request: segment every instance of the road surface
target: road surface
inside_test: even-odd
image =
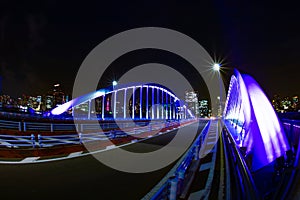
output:
[[[65,160],[34,164],[28,164],[8,165],[0,164],[1,181],[0,185],[1,199],[20,199],[24,198],[29,199],[68,199],[72,198],[79,199],[96,199],[140,199],[157,184],[172,167],[176,162],[160,170],[151,173],[133,174],[122,172],[112,169],[102,164],[92,156],[86,156]],[[168,133],[142,142],[133,144],[122,148],[135,152],[144,152],[157,150],[170,142],[176,133],[176,131],[172,131]],[[189,135],[191,127],[199,125],[196,123],[182,128]],[[203,122],[199,126],[198,131],[199,133],[204,126]]]

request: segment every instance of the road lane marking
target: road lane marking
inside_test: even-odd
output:
[[[133,142],[128,142],[128,143],[116,146],[117,145],[112,145],[108,146],[104,149],[100,149],[92,152],[83,153],[75,155],[77,156],[71,157],[65,156],[56,158],[48,159],[37,160],[41,157],[39,157],[35,160],[30,159],[25,161],[26,157],[23,161],[22,159],[23,162],[17,161],[0,161],[0,164],[25,164],[38,163],[42,163],[54,161],[60,161],[79,157],[91,155],[104,152],[109,150],[113,150],[113,149],[131,145],[135,143],[144,141],[150,139],[155,138],[153,137],[158,137],[163,134],[167,134],[168,132],[166,131],[164,132],[160,132],[159,134],[155,135],[154,134],[152,138],[145,138],[138,140],[136,141],[138,142],[131,143]],[[193,124],[193,123],[180,127],[176,128],[177,129]]]
[[[24,159],[18,162],[23,163],[34,162],[38,160],[40,157],[28,157]]]

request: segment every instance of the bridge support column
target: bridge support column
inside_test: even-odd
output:
[[[135,89],[137,88],[133,87],[132,101],[132,119],[136,118],[135,117]]]
[[[105,116],[104,114],[105,112],[105,105],[104,107],[105,103],[105,95],[103,95],[102,98],[102,108],[101,112],[102,116],[102,120],[104,120]]]
[[[173,107],[173,119],[176,119],[176,103],[174,98]]]
[[[143,86],[141,86],[140,89],[140,110],[139,108],[140,113],[140,117],[138,118],[142,119],[142,109],[143,105],[142,102],[143,98],[143,94],[142,89],[143,91]]]
[[[125,87],[124,92],[123,106],[123,118],[126,119],[126,110],[127,112],[126,105],[126,100],[127,96],[126,98],[127,93],[127,89]]]
[[[152,99],[151,104],[152,102],[151,113],[151,118],[154,119],[154,87],[152,87]]]
[[[113,107],[113,118],[116,119],[116,107],[117,95],[117,91],[114,91],[113,105],[114,109]]]
[[[162,93],[161,95],[162,99],[162,103],[161,101],[162,106],[161,111],[161,119],[164,119],[164,102],[165,104],[164,99],[164,91],[162,90],[161,89]]]
[[[169,119],[172,119],[172,97],[173,96],[169,95],[170,99],[169,100],[170,104],[169,105]]]
[[[159,88],[155,88],[157,89],[157,104],[156,102],[157,107],[156,110],[157,114],[157,118],[158,120],[160,115],[159,114],[160,110],[159,112],[159,106],[158,106],[160,102],[159,99],[159,90],[160,92]]]
[[[165,93],[166,98],[165,103],[166,107],[165,111],[166,119],[170,118],[169,117],[168,106],[168,92]]]
[[[147,86],[146,89],[146,119],[149,119],[149,110],[148,106],[149,102],[148,97],[149,97],[149,93],[148,89],[149,91],[149,86]]]

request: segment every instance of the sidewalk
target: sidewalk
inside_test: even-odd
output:
[[[215,168],[217,155],[217,148],[219,133],[218,121],[212,121],[207,135],[205,139],[204,144],[199,153],[200,161],[200,166],[197,171],[194,178],[193,182],[189,190],[189,194],[183,199],[195,200],[204,199],[208,199],[208,197],[210,193],[212,188]]]

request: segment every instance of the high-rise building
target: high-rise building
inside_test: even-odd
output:
[[[56,107],[65,103],[66,102],[65,99],[65,94],[62,89],[60,84],[55,84],[53,88],[53,96],[52,94],[53,98],[53,107]]]
[[[288,97],[284,97],[281,101],[281,107],[282,107],[284,112],[287,112],[292,110],[292,100],[291,102],[290,97],[286,96]]]
[[[272,100],[272,104],[274,108],[277,112],[280,112],[282,110],[281,103],[281,97],[279,95],[275,94]]]
[[[199,103],[199,116],[202,117],[210,117],[209,108],[208,100],[203,99],[205,100],[200,100]]]
[[[300,109],[299,102],[299,97],[296,95],[292,97],[292,107],[294,111],[298,111]]]
[[[197,92],[193,91],[186,91],[185,94],[185,102],[190,110],[191,110],[193,114],[197,117],[199,116],[199,107],[198,96]]]
[[[51,110],[53,106],[53,96],[51,95],[47,95],[45,98],[44,105],[45,103],[45,110]]]

